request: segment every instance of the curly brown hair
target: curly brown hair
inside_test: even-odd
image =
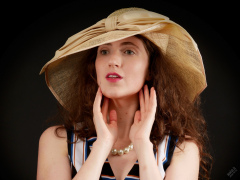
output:
[[[178,138],[176,145],[178,148],[182,142],[191,140],[195,142],[199,149],[200,157],[200,179],[210,179],[210,173],[212,165],[212,158],[208,151],[208,145],[209,141],[207,133],[207,126],[201,111],[200,104],[200,96],[195,97],[194,101],[190,101],[185,90],[186,85],[185,85],[183,80],[169,65],[168,57],[162,55],[161,51],[157,46],[142,35],[136,35],[144,44],[149,57],[149,64],[150,80],[145,82],[149,88],[154,87],[157,94],[157,109],[155,117],[155,121],[152,128],[150,139],[155,148],[163,139],[164,135],[171,135]],[[87,137],[96,136],[96,131],[93,122],[93,104],[98,87],[95,66],[95,62],[97,51],[97,47],[87,51],[77,67],[78,77],[72,88],[76,93],[68,105],[69,108],[67,112],[60,104],[59,109],[63,126],[60,128],[65,128],[68,130],[73,130],[77,135],[79,139],[83,140]],[[71,92],[69,92],[69,96],[72,96]]]

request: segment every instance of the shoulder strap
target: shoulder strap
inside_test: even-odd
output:
[[[167,158],[166,159],[168,160],[163,162],[164,171],[166,171],[166,170],[169,166],[174,152],[176,145],[176,144],[178,140],[179,139],[175,136],[170,136],[169,141],[168,139],[168,143],[167,156],[166,154]]]
[[[71,147],[72,139],[71,141],[72,134],[72,130],[67,130],[67,139],[68,147],[68,151],[69,159],[71,156]]]
[[[67,130],[67,136],[68,150],[68,154],[70,162],[71,169],[72,179],[76,174],[77,173],[75,167],[73,166],[72,157],[72,145],[73,141],[72,136],[73,138],[73,134],[72,130]]]
[[[159,170],[163,178],[165,177],[165,172],[168,167],[170,164],[170,163],[172,156],[173,155],[177,140],[177,137],[169,135],[165,135],[163,138],[163,139],[159,144],[157,148],[157,156],[156,158],[158,165]]]

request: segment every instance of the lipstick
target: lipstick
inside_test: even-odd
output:
[[[110,72],[112,73],[108,73],[106,76],[107,81],[112,82],[117,82],[121,80],[122,78],[120,75],[114,72]]]

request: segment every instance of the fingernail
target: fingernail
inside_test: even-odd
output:
[[[156,92],[153,86],[151,89],[151,92],[152,90],[154,94]]]

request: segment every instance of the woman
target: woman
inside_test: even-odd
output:
[[[119,180],[126,179],[185,179],[198,179],[198,177],[209,178],[209,165],[207,160],[210,156],[206,151],[206,143],[207,137],[205,121],[201,114],[199,107],[199,95],[206,86],[205,75],[201,57],[196,44],[189,34],[183,28],[162,15],[139,8],[129,8],[116,11],[94,25],[69,38],[65,45],[57,51],[55,57],[44,66],[41,72],[45,72],[47,84],[61,105],[60,109],[63,125],[48,128],[41,136],[39,145],[37,180],[46,179],[115,179]]]

